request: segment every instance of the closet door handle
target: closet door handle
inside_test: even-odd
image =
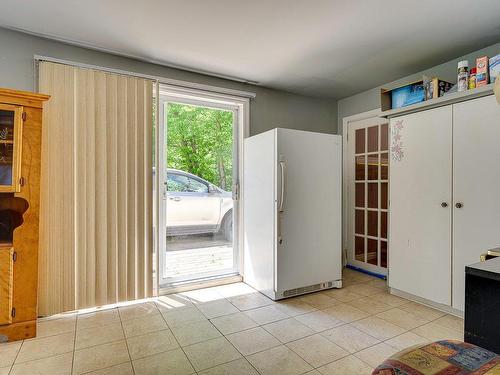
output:
[[[441,207],[445,208],[448,207],[448,203],[446,202],[442,202],[441,205]]]
[[[459,202],[458,201],[455,205],[456,208],[462,208],[463,207],[463,203]]]

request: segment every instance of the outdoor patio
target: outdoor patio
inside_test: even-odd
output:
[[[216,237],[211,235],[198,235],[194,236],[186,236],[168,237],[167,241],[166,264],[166,275],[170,278],[181,278],[199,275],[225,270],[231,270],[233,267],[233,247],[231,242]]]

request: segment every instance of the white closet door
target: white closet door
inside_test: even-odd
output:
[[[451,228],[452,146],[452,106],[439,108],[399,117],[391,120],[390,207],[389,280],[390,287],[443,304],[451,305]]]
[[[493,95],[453,105],[453,131],[454,153],[453,178],[454,199],[453,232],[453,307],[460,310],[464,310],[464,272],[465,266],[479,261],[479,256],[489,249],[500,246],[500,108]]]

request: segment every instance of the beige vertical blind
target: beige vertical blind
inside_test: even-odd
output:
[[[44,109],[41,188],[39,288],[39,314],[44,316],[66,311],[104,305],[121,301],[144,298],[152,295],[152,177],[153,81],[94,70],[47,62],[39,62],[39,91],[52,96]]]

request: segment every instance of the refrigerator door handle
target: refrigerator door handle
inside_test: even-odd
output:
[[[281,192],[279,208],[279,212],[284,212],[285,190],[286,192],[285,185],[285,181],[286,166],[284,161],[280,161],[281,179]]]
[[[281,176],[281,193],[279,206],[278,223],[277,222],[278,228],[278,244],[282,244],[283,242],[282,231],[282,214],[284,211],[285,194],[286,188],[285,189],[286,173],[286,168],[285,161],[282,160],[282,157],[280,157],[280,163],[279,161],[280,166]]]

